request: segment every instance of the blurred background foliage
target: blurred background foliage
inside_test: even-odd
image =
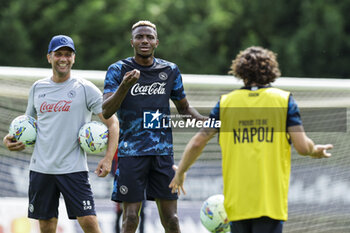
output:
[[[277,53],[283,76],[304,77],[350,78],[350,0],[270,0],[266,1],[256,0],[109,0],[0,0],[0,66],[49,67],[46,60],[47,47],[52,35],[65,34],[73,38],[77,47],[76,69],[95,70],[106,70],[110,64],[120,59],[134,55],[130,43],[130,29],[132,24],[142,19],[150,20],[157,25],[160,43],[155,56],[177,63],[182,73],[193,74],[227,74],[231,61],[239,51],[249,46],[256,45],[268,48]]]

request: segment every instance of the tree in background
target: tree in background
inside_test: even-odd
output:
[[[20,66],[47,67],[46,61],[41,58],[49,39],[56,34],[68,34],[75,40],[79,55],[75,67],[79,69],[94,70],[106,70],[107,66],[120,58],[131,56],[128,40],[131,25],[141,19],[148,19],[157,24],[161,46],[156,51],[158,57],[164,57],[177,63],[183,73],[202,74],[227,74],[232,59],[237,52],[251,45],[259,45],[277,52],[283,76],[350,78],[350,13],[350,1],[326,0],[322,1],[312,0],[273,0],[267,1],[253,0],[249,1],[239,0],[147,0],[62,0],[54,2],[46,0],[6,0],[0,2],[0,66]]]

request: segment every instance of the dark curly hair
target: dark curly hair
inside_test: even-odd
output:
[[[257,46],[252,46],[240,52],[232,62],[231,69],[228,73],[233,75],[238,78],[243,80],[246,86],[251,86],[252,84],[261,85],[266,85],[275,81],[281,74],[279,69],[279,65],[276,59],[277,55],[271,51]]]

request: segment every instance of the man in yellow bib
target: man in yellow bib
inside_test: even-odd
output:
[[[243,80],[244,87],[222,96],[210,114],[210,118],[221,121],[221,129],[201,129],[190,141],[186,147],[175,176],[169,185],[173,192],[185,192],[183,185],[185,177],[185,173],[200,155],[208,141],[218,132],[222,153],[223,193],[225,197],[224,204],[231,227],[231,232],[238,233],[281,233],[284,221],[288,218],[288,196],[291,162],[291,144],[293,144],[297,152],[301,155],[308,155],[314,158],[327,158],[332,155],[325,150],[333,148],[332,144],[322,145],[316,145],[306,134],[303,128],[298,107],[290,92],[272,87],[271,83],[281,75],[275,53],[260,47],[249,47],[238,54],[235,60],[233,60],[230,73]]]

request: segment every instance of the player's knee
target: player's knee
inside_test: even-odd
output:
[[[137,226],[139,222],[139,218],[137,214],[131,213],[128,214],[127,213],[124,219],[125,224],[129,225],[130,226]]]
[[[90,215],[88,216],[78,217],[77,219],[80,225],[84,231],[85,232],[99,232],[99,227],[97,217],[94,215]]]
[[[168,233],[168,231],[171,232],[179,232],[179,222],[178,217],[175,213],[174,215],[170,215],[164,218],[163,225],[164,223],[165,230],[166,228]]]
[[[137,228],[138,224],[138,220],[139,220],[138,216],[133,214],[128,214],[130,215],[125,215],[125,217],[123,219],[123,228],[122,226],[123,232],[135,232]]]
[[[54,233],[56,232],[57,222],[57,218],[51,218],[53,219],[45,220],[39,220],[39,224],[41,233]]]

